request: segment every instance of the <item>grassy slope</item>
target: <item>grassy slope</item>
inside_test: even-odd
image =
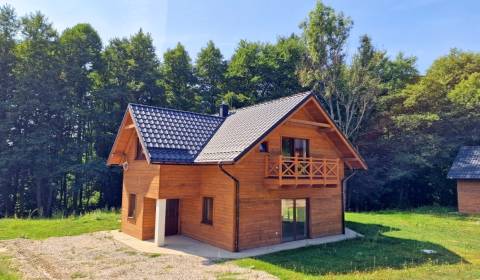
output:
[[[21,238],[38,239],[43,239],[55,236],[68,236],[97,231],[115,229],[119,228],[119,214],[112,212],[95,211],[81,216],[55,219],[0,219],[0,240],[5,239]]]
[[[347,226],[361,233],[365,234],[365,238],[278,253],[255,258],[244,259],[236,261],[238,265],[264,270],[283,279],[311,279],[323,277],[327,279],[474,279],[480,279],[480,216],[464,216],[448,212],[452,209],[438,208],[425,208],[412,211],[391,211],[368,213],[347,213]],[[438,253],[428,255],[420,251],[424,249],[434,250]]]

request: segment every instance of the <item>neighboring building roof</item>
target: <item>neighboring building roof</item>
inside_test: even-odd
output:
[[[139,131],[141,141],[148,152],[151,163],[192,163],[202,149],[224,120],[224,118],[203,114],[135,104],[129,104],[129,108],[133,119]]]
[[[206,162],[216,162],[221,161],[230,162],[235,161],[241,156],[244,151],[248,151],[250,147],[256,144],[257,140],[261,139],[273,128],[311,96],[311,92],[305,92],[243,108],[237,109],[233,114],[229,115],[198,156],[194,161],[199,163]]]
[[[447,177],[451,179],[480,179],[480,146],[464,146],[460,148],[460,149],[451,168],[448,173]]]

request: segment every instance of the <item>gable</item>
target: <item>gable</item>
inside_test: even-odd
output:
[[[278,125],[269,131],[267,135],[258,139],[257,144],[268,139],[273,134],[280,132],[280,134],[287,137],[300,138],[305,135],[306,130],[310,138],[315,137],[321,141],[315,141],[325,143],[325,146],[320,149],[323,155],[331,156],[336,155],[341,158],[349,168],[356,169],[367,169],[367,166],[363,159],[352,145],[321,106],[317,98],[313,96],[309,96],[300,106],[288,114],[285,119],[281,121]],[[325,149],[332,149],[330,152]],[[319,151],[318,146],[315,150]],[[245,150],[244,154],[249,152]]]
[[[130,140],[134,135],[136,138],[136,130],[135,125],[131,116],[128,110],[127,110],[121,123],[120,127],[118,131],[111,151],[107,160],[107,165],[119,165],[123,163],[128,159],[126,154],[128,146]]]

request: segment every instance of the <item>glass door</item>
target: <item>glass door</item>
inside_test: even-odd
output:
[[[308,220],[307,199],[282,199],[282,241],[288,241],[299,240],[304,239],[308,237]]]
[[[295,240],[295,232],[294,230],[295,226],[294,221],[295,223],[294,217],[295,209],[294,204],[294,200],[290,199],[282,199],[282,240],[285,241],[290,241]]]
[[[307,208],[307,204],[306,199],[296,199],[295,202],[295,228],[296,240],[303,239],[307,238],[308,231]]]

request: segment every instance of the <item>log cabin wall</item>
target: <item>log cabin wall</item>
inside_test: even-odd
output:
[[[136,133],[130,135],[126,151],[126,157],[128,164],[128,169],[123,172],[122,208],[121,215],[121,231],[140,239],[145,240],[152,239],[154,231],[155,207],[155,200],[158,196],[158,191],[160,170],[158,165],[149,165],[146,160],[135,160],[136,154],[136,147],[138,139]],[[128,206],[129,194],[136,194],[136,212],[134,218],[128,218]]]
[[[163,198],[180,199],[179,220],[179,232],[184,235],[228,250],[233,250],[234,189],[232,180],[222,173],[217,165],[196,166],[190,165],[162,165],[160,168],[160,179],[159,198]],[[202,209],[203,197],[213,197],[213,224],[211,225],[202,223]]]
[[[340,186],[334,186],[315,188],[309,187],[291,188],[272,190],[265,188],[264,183],[265,157],[267,153],[259,152],[259,144],[235,165],[228,169],[240,180],[240,250],[244,249],[280,243],[282,239],[281,206],[281,199],[288,198],[308,198],[310,203],[310,217],[309,226],[310,238],[314,238],[327,235],[340,234],[342,230],[342,215],[341,192]],[[281,154],[281,136],[309,139],[310,143],[310,157],[339,158],[339,153],[333,144],[324,133],[320,132],[317,127],[292,125],[287,122],[273,131],[266,139],[270,154]],[[300,110],[292,118],[298,119],[311,120],[306,111]],[[340,166],[340,179],[344,176],[343,162]]]
[[[480,213],[480,180],[458,180],[457,183],[458,205],[458,209],[460,213],[475,214]]]

